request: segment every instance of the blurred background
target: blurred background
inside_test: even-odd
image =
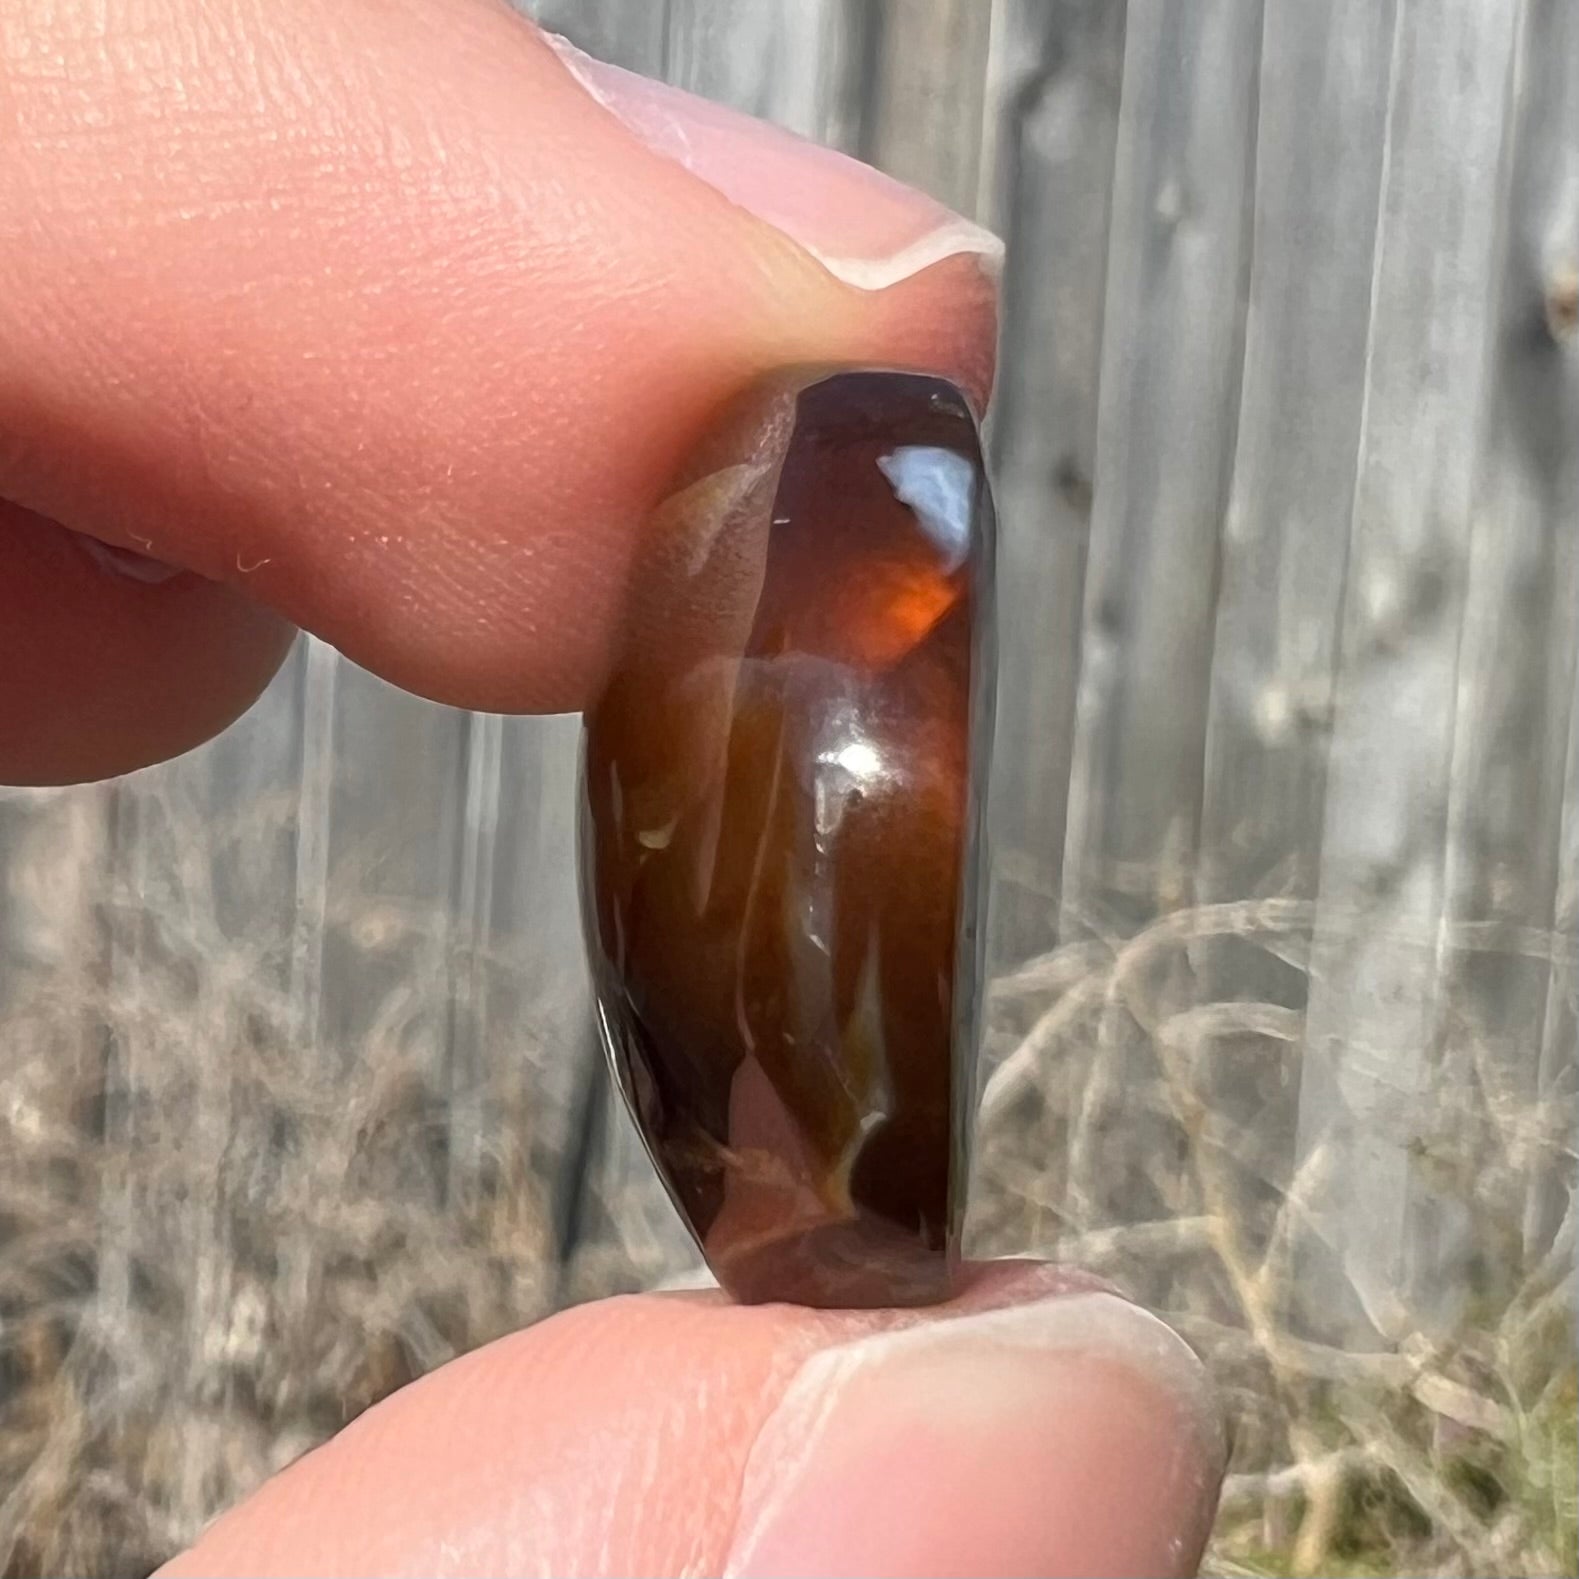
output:
[[[1235,1456],[1207,1569],[1218,1574],[1551,1574],[1576,1572],[1575,1131],[1579,1084],[1579,6],[1565,0],[541,0],[527,8],[592,52],[764,115],[872,161],[999,229],[1009,241],[1002,371],[991,435],[1002,519],[1000,747],[993,778],[992,992],[969,1234],[977,1254],[1038,1252],[1080,1259],[1163,1310],[1214,1365],[1233,1412]],[[695,1257],[611,1096],[590,1027],[570,850],[578,722],[469,716],[411,700],[304,642],[259,707],[218,742],[175,764],[102,787],[0,794],[0,1574],[142,1572],[188,1539],[213,1512],[413,1375],[566,1302],[696,1274]]]

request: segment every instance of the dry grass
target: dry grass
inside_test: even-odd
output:
[[[685,1260],[671,1218],[617,1128],[590,1159],[568,1267],[565,1212],[584,1052],[577,992],[532,977],[523,938],[481,954],[432,916],[356,895],[325,914],[305,965],[299,927],[229,922],[208,881],[214,852],[141,828],[147,858],[127,884],[75,900],[26,888],[83,832],[71,819],[41,827],[37,849],[10,852],[13,918],[23,898],[54,920],[10,938],[0,1052],[0,1574],[121,1574],[149,1569],[223,1505],[408,1379],[565,1301],[660,1276]],[[1303,992],[1316,918],[1309,905],[1270,901],[1181,911],[1126,939],[1089,925],[1082,940],[1003,979],[996,993],[974,1212],[979,1248],[1057,1250],[1097,1267],[1165,1310],[1217,1368],[1234,1414],[1235,1456],[1210,1561],[1215,1573],[1553,1574],[1576,1571],[1573,1069],[1532,1086],[1528,1053],[1491,1034],[1450,969],[1412,1134],[1409,1208],[1431,1255],[1406,1268],[1386,1309],[1355,1300],[1333,1251],[1342,1133],[1300,1139]],[[1463,958],[1527,958],[1558,983],[1558,1010],[1573,1013],[1573,939],[1471,933],[1453,941]],[[267,806],[221,856],[246,887],[244,849],[268,847]],[[455,1019],[457,993],[497,1006],[484,1025]]]
[[[1473,926],[1389,945],[1419,948],[1421,975],[1435,970],[1438,1035],[1400,1103],[1371,1109],[1365,1124],[1313,1076],[1302,1011],[1317,928],[1363,926],[1290,899],[1186,908],[1122,939],[1087,923],[1084,938],[997,983],[993,1061],[984,1091],[976,1186],[979,1245],[1004,1251],[1029,1245],[1092,1265],[1165,1312],[1210,1361],[1228,1397],[1236,1444],[1208,1568],[1222,1574],[1560,1574],[1579,1568],[1575,1372],[1575,939],[1535,931]],[[1504,988],[1555,984],[1551,1009],[1571,1041],[1559,1067],[1537,1072],[1540,1024],[1495,1036],[1484,1020],[1489,961]],[[1376,1150],[1396,1160],[1399,1198],[1354,1200],[1351,1179],[1387,1177]],[[1370,1224],[1396,1211],[1402,1252],[1378,1265]]]
[[[118,877],[78,908],[25,892],[48,925],[15,924],[30,871],[64,870],[80,827],[48,818],[35,830],[36,848],[11,851],[12,921],[0,1024],[0,1574],[122,1574],[150,1569],[231,1500],[404,1382],[551,1309],[561,1298],[556,1194],[579,1082],[575,1058],[545,1059],[543,1048],[584,1015],[579,999],[532,980],[528,951],[497,960],[461,954],[436,920],[357,892],[322,920],[322,983],[309,983],[289,926],[224,916],[198,844],[141,830],[146,859],[134,871],[105,858]],[[463,986],[502,1010],[491,1028],[457,1023],[450,999]],[[249,808],[255,826],[236,843],[268,861],[269,808]],[[447,1051],[468,1045],[476,1067],[466,1080]],[[339,980],[378,983],[378,993],[340,992]],[[246,889],[249,873],[234,863],[228,877]],[[531,992],[531,1013],[503,1013]]]

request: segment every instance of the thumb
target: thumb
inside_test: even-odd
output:
[[[732,1307],[708,1296],[642,1296],[584,1307],[455,1362],[376,1408],[219,1523],[165,1574],[514,1574],[965,1575],[1194,1573],[1209,1527],[1223,1458],[1219,1427],[1198,1362],[1166,1326],[1128,1303],[1054,1270],[1010,1265],[984,1270],[957,1304],[932,1312],[821,1313],[788,1306]]]

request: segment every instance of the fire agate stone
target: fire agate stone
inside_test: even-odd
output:
[[[955,1269],[976,1027],[979,785],[990,729],[991,510],[976,423],[962,393],[940,378],[881,371],[802,372],[769,381],[722,418],[654,521],[634,581],[635,632],[585,730],[582,817],[582,888],[599,1023],[617,1079],[658,1171],[721,1284],[738,1299],[843,1306],[928,1303],[948,1296]]]

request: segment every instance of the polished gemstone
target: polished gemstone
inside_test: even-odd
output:
[[[743,1301],[788,1300],[822,1306],[918,1304],[946,1298],[955,1271],[979,974],[976,850],[980,783],[990,725],[991,512],[976,422],[963,395],[946,380],[906,373],[857,370],[785,374],[758,387],[722,417],[653,521],[633,581],[633,635],[586,727],[582,819],[584,909],[600,1023],[618,1081],[658,1170],[723,1287]]]

